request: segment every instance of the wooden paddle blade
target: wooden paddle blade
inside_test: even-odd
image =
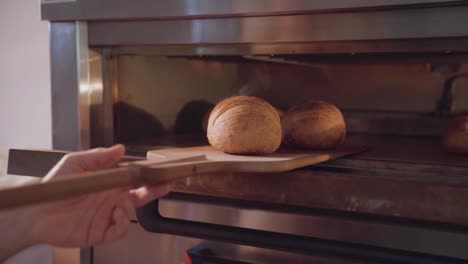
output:
[[[195,148],[177,149],[169,150],[168,155],[175,155],[175,153],[186,154],[190,153],[195,154],[206,154],[203,159],[186,162],[176,162],[172,163],[156,164],[149,166],[144,166],[138,167],[139,171],[133,174],[140,175],[142,182],[159,183],[175,180],[180,178],[198,176],[196,175],[218,172],[236,172],[259,173],[272,173],[289,171],[299,168],[358,153],[364,151],[366,148],[345,148],[333,150],[311,151],[290,150],[263,156],[251,156],[231,155],[223,153],[210,147]]]
[[[183,148],[168,149],[152,151],[148,152],[148,158],[164,155],[170,156],[185,155],[206,155],[206,160],[218,163],[223,163],[222,168],[218,166],[218,170],[234,172],[243,172],[266,173],[284,172],[302,167],[308,166],[338,158],[347,156],[365,151],[365,147],[345,147],[329,150],[309,150],[287,149],[281,149],[274,153],[267,155],[234,155],[228,154],[209,146],[202,146],[204,147]],[[191,171],[187,171],[187,176],[191,175]],[[152,168],[161,168],[157,164],[156,167],[152,166]],[[182,172],[177,171],[178,175]]]
[[[273,172],[284,172],[313,165],[344,157],[361,153],[368,149],[365,147],[344,147],[331,150],[326,150],[314,151],[309,153],[305,153],[297,152],[293,151],[289,154],[294,155],[298,153],[297,156],[293,156],[293,158],[276,163],[274,167],[268,168]]]

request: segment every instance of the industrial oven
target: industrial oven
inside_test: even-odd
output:
[[[53,139],[53,149],[70,151],[122,143],[127,146],[127,155],[135,159],[143,158],[147,150],[208,144],[201,124],[204,115],[218,101],[231,95],[253,95],[261,97],[284,110],[307,99],[320,99],[337,105],[344,112],[347,128],[346,145],[369,147],[364,153],[285,173],[271,174],[210,174],[180,181],[169,196],[139,209],[126,237],[113,243],[81,250],[81,263],[377,263],[464,263],[468,258],[468,157],[444,153],[440,147],[440,133],[452,116],[468,108],[468,81],[464,78],[468,70],[468,1],[390,0],[369,1],[247,0],[99,0],[41,0],[42,19],[50,21]],[[63,154],[59,152],[49,152],[10,150],[9,173],[42,176]]]

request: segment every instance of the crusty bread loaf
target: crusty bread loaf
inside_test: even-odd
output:
[[[265,154],[274,152],[281,145],[281,124],[279,116],[274,107],[261,98],[246,96],[235,96],[219,102],[211,112],[208,123],[207,136],[210,144],[226,153],[235,154]]]
[[[210,109],[210,110],[205,113],[202,119],[202,126],[203,130],[205,133],[206,135],[207,131],[208,123],[211,112],[213,108]],[[281,109],[277,107],[273,106],[276,111],[281,119],[284,115],[284,111]]]
[[[346,127],[343,116],[339,109],[333,105],[322,101],[309,100],[302,104],[292,108],[282,117],[283,138],[283,142],[288,145],[301,148],[320,149],[326,149],[333,148],[341,144],[344,140],[346,132]]]
[[[441,142],[444,150],[451,153],[468,154],[468,115],[462,115],[456,117],[449,121],[447,125],[442,134]]]
[[[203,115],[202,120],[202,128],[205,134],[207,133],[208,123],[209,119],[212,109],[212,108],[210,109]]]

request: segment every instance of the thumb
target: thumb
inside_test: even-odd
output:
[[[66,161],[67,162],[71,163],[72,166],[77,166],[83,170],[86,171],[92,170],[104,167],[108,167],[118,162],[125,152],[125,147],[119,144],[109,148],[97,148],[81,152],[74,153],[69,156]]]

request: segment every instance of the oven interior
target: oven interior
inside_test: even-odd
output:
[[[123,54],[109,56],[109,67],[113,77],[111,95],[113,128],[106,140],[127,145],[130,152],[144,152],[145,147],[170,146],[193,146],[207,143],[202,126],[202,118],[217,102],[229,96],[246,95],[261,97],[280,109],[285,110],[308,99],[322,100],[334,104],[342,110],[346,120],[348,137],[346,141],[361,140],[367,136],[374,141],[383,141],[392,136],[411,137],[426,138],[436,144],[447,120],[456,114],[468,109],[468,81],[462,74],[468,70],[468,65],[455,54],[446,55],[442,64],[438,62],[441,57],[430,54],[423,54],[409,62],[400,62],[396,59],[379,59],[379,55],[373,54],[373,61],[363,54],[350,54],[332,55],[329,63],[326,55],[305,54],[292,56],[279,54],[266,56],[174,56]],[[448,80],[457,74],[462,76],[451,83],[450,87],[453,94],[448,112],[440,108]],[[103,143],[95,139],[91,146],[99,146]]]
[[[95,128],[93,147],[121,143],[126,145],[128,154],[143,157],[149,149],[196,146],[208,144],[202,125],[202,118],[221,99],[236,95],[248,95],[262,97],[278,108],[285,110],[308,99],[323,100],[334,104],[342,110],[347,124],[346,145],[364,145],[370,147],[366,153],[304,169],[305,173],[330,174],[343,169],[349,175],[372,172],[375,177],[450,183],[460,183],[466,180],[466,157],[444,153],[440,147],[440,134],[448,120],[468,108],[468,81],[462,77],[468,66],[462,54],[447,53],[413,54],[302,54],[238,55],[168,56],[146,52],[122,52],[118,49],[94,48],[95,56],[106,56],[98,72],[111,76],[109,96],[113,111],[102,115],[102,105],[96,104],[94,118],[112,117],[112,129]],[[281,213],[262,210],[262,206],[244,209],[196,203],[187,199],[181,201],[170,197],[161,201],[160,211],[164,216],[204,222],[296,234],[396,248],[463,258],[468,257],[460,246],[468,240],[464,234],[448,233],[444,230],[429,231],[417,226],[395,226],[386,223],[374,224],[296,213]],[[177,248],[176,253],[198,245],[200,240],[163,237],[165,243]],[[254,252],[252,256],[269,259],[276,254],[263,249],[230,245],[225,246],[236,252]],[[94,253],[97,260],[118,261],[106,253],[124,246],[118,242],[110,246],[99,246]],[[214,248],[219,259],[226,251],[220,244],[214,243]],[[454,100],[445,102],[443,96],[449,86]],[[133,239],[140,241],[144,231],[135,226],[133,232],[138,233]],[[386,206],[385,201],[375,201],[376,212]],[[201,253],[193,249],[189,252],[195,259]],[[296,261],[310,259],[299,256],[291,257]],[[103,124],[106,120],[96,120],[90,124]],[[187,187],[191,184],[189,180],[179,183]],[[321,260],[325,263],[333,263],[334,259]],[[261,259],[247,263],[264,263]],[[438,247],[440,241],[448,247]],[[444,102],[451,106],[442,109]],[[170,259],[180,259],[182,254]],[[242,259],[238,253],[236,260]],[[104,131],[106,135],[98,137]]]

